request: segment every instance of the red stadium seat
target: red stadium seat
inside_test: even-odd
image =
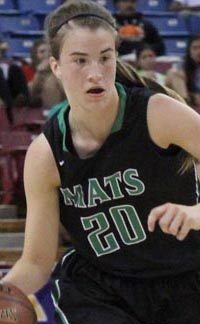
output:
[[[30,131],[36,133],[40,133],[42,126],[45,122],[46,118],[42,109],[34,108],[22,107],[24,108],[14,108],[13,111],[13,115],[14,123],[13,125],[15,130],[23,130]]]
[[[0,143],[1,147],[0,156],[0,168],[1,172],[2,192],[2,203],[7,204],[11,203],[14,197],[22,198],[24,196],[23,183],[23,172],[25,155],[28,147],[32,140],[34,135],[32,133],[23,131],[11,131],[7,132],[3,131],[0,134]]]

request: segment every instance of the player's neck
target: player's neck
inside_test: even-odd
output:
[[[94,140],[98,142],[103,142],[109,134],[111,130],[115,120],[118,112],[119,100],[118,95],[114,95],[112,101],[108,106],[104,108],[99,110],[89,111],[85,111],[81,109],[74,112],[71,108],[69,115],[69,122],[72,135],[72,139],[74,137],[78,138],[79,137],[86,140]]]

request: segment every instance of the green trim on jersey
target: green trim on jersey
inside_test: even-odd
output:
[[[66,317],[64,313],[61,309],[58,304],[59,302],[59,300],[61,296],[61,294],[59,286],[59,281],[58,278],[55,282],[55,289],[57,289],[56,295],[58,296],[55,296],[52,291],[51,295],[52,299],[55,309],[55,311],[58,315],[60,319],[63,324],[70,324]]]
[[[64,119],[64,114],[67,109],[68,109],[69,105],[68,101],[67,100],[63,100],[65,101],[60,102],[51,108],[50,112],[49,110],[48,119],[49,119],[55,115],[57,112],[58,114],[58,122],[60,130],[63,135],[63,147],[64,151],[68,151],[65,144],[66,132],[66,127]]]
[[[119,131],[121,129],[124,117],[126,103],[127,97],[127,95],[124,88],[120,83],[116,82],[116,87],[119,97],[119,109],[117,117],[112,127],[111,132],[112,133]]]
[[[58,122],[60,130],[63,135],[62,144],[63,151],[68,152],[68,150],[66,146],[66,131],[67,133],[66,126],[64,116],[64,115],[66,111],[69,107],[69,103],[67,101],[67,105],[63,106],[58,114],[57,119],[58,117]]]
[[[59,306],[59,302],[61,297],[61,293],[59,285],[59,279],[55,280],[52,291],[51,292],[51,296],[55,309],[55,311],[58,315],[60,319],[63,324],[69,324],[69,322],[66,317],[64,313]],[[61,265],[63,266],[63,265],[67,258],[68,258],[77,250],[73,249],[70,249],[63,257],[61,261]]]
[[[68,104],[67,100],[63,100],[65,101],[60,102],[52,107],[49,112],[48,115],[48,119],[49,119],[62,109],[67,107],[68,105]]]
[[[117,117],[112,127],[111,132],[112,133],[119,131],[121,129],[124,117],[126,102],[127,96],[124,87],[120,83],[116,82],[116,87],[119,97],[119,109]],[[67,133],[65,121],[64,117],[65,113],[69,107],[69,103],[66,101],[64,101],[53,107],[51,116],[52,115],[53,115],[57,112],[58,112],[58,116],[57,117],[60,130],[63,135],[63,139],[62,144],[63,151],[68,152],[68,150],[66,146],[66,133]]]

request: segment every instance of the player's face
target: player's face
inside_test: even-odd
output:
[[[73,25],[73,29],[67,32],[61,51],[59,60],[53,70],[62,83],[71,107],[76,106],[76,107],[81,106],[85,109],[99,109],[97,108],[109,105],[115,92],[116,59],[115,42],[115,38],[111,31],[100,28],[93,31],[87,28],[83,28]]]
[[[200,39],[193,41],[190,48],[190,52],[191,58],[196,62],[194,63],[200,64]]]

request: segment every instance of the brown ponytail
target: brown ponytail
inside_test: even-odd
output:
[[[177,93],[171,89],[167,87],[160,84],[154,80],[150,78],[146,77],[141,77],[131,65],[127,63],[123,62],[119,59],[117,61],[117,72],[116,76],[117,80],[127,86],[132,86],[134,85],[140,87],[145,87],[156,92],[162,93],[167,95],[175,99],[184,103],[185,103],[185,100]]]

